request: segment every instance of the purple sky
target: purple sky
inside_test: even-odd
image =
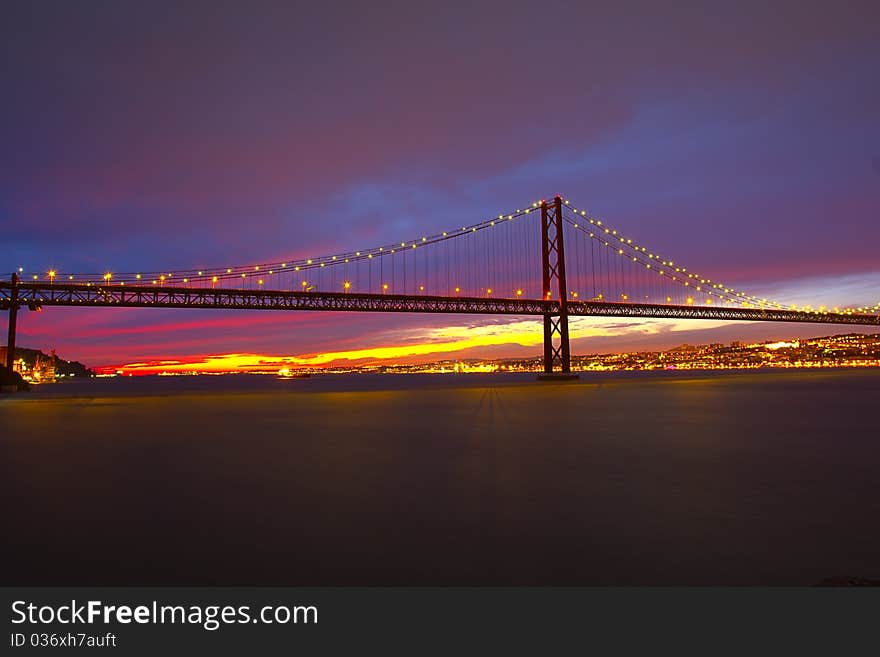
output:
[[[33,271],[171,270],[189,266],[239,264],[373,245],[482,219],[558,193],[700,271],[759,294],[799,303],[872,305],[880,301],[880,132],[880,6],[872,2],[672,3],[536,3],[527,11],[508,3],[367,3],[205,3],[21,2],[3,12],[0,117],[0,268]],[[22,315],[20,342],[99,365],[213,353],[309,354],[390,345],[419,331],[482,322],[477,318],[112,310],[91,312],[48,309]],[[832,333],[835,327],[693,326],[629,327],[619,335],[577,340],[576,353],[711,340]],[[538,349],[509,345],[477,353],[530,354]]]

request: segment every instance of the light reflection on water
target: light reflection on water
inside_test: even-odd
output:
[[[19,566],[6,579],[12,583],[426,584],[809,584],[838,574],[880,578],[880,484],[876,475],[880,459],[875,413],[880,371],[590,374],[573,383],[537,383],[531,375],[365,375],[284,380],[258,376],[107,379],[70,382],[0,401],[5,470],[0,487],[5,499],[19,499],[6,521],[23,540],[6,548]],[[70,546],[59,559],[56,546]]]

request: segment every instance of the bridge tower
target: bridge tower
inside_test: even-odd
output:
[[[11,296],[9,308],[8,333],[5,365],[10,376],[13,369],[16,334],[16,326],[18,307],[18,287],[19,279],[18,274],[13,273],[11,280],[12,284]]]
[[[550,205],[544,200],[541,204],[542,261],[543,299],[552,300],[555,294],[558,298],[559,310],[558,314],[545,314],[543,318],[544,326],[544,373],[538,377],[542,379],[559,378],[578,378],[571,373],[568,322],[568,305],[565,266],[562,203],[562,198],[558,194]]]

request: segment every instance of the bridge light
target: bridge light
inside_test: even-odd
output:
[[[158,284],[157,283],[157,280],[153,280],[152,283],[154,285]]]
[[[667,303],[671,303],[672,299],[670,296],[667,296],[666,299]]]
[[[255,271],[259,271],[260,267],[259,266],[255,266],[254,269]]]
[[[198,275],[201,276],[203,275],[203,272],[202,271],[198,271]]]
[[[245,272],[244,274],[243,272],[241,275],[241,278],[245,278],[246,276]]]
[[[323,262],[321,262],[320,265],[321,267],[325,267],[325,263]]]
[[[216,284],[218,280],[218,278],[216,275],[212,277],[212,286]]]
[[[578,294],[575,290],[572,294],[573,298],[578,298]]]
[[[19,273],[23,272],[23,267],[19,267],[18,272],[19,270]]]
[[[259,279],[258,281],[258,285],[262,286],[264,281],[262,280],[264,279]]]
[[[711,305],[712,301],[709,297],[706,301],[707,306],[708,305]]]
[[[389,287],[387,283],[386,283],[382,285],[383,291],[387,291]]]
[[[188,283],[188,278],[184,278],[183,281],[184,283]]]
[[[416,244],[412,244],[412,248],[414,249],[416,248]]]
[[[282,268],[286,268],[287,263],[282,263],[281,266]]]
[[[231,268],[227,268],[226,272],[227,274],[232,273],[232,269]]]
[[[373,254],[371,252],[369,255],[368,253],[368,258],[371,259],[373,258]]]
[[[301,284],[302,287],[305,288],[306,288],[308,284],[307,281],[303,280]]]
[[[460,292],[460,288],[456,286],[454,290],[456,294]]]
[[[443,232],[442,235],[442,236],[446,237],[444,236],[447,236],[447,232]]]
[[[110,272],[106,272],[103,277],[105,281],[110,281],[112,277],[112,275]]]
[[[345,281],[343,285],[343,287],[346,291],[347,290],[351,288],[351,282],[349,281]]]
[[[335,256],[332,256],[332,260],[334,261],[337,260],[337,256],[333,255]]]
[[[686,301],[688,305],[689,304],[693,304],[693,299],[692,297],[688,297]]]
[[[295,271],[299,271],[300,269],[300,267],[299,266],[295,266]]]
[[[38,276],[37,275],[33,275],[33,280],[37,280],[38,278]]]
[[[69,280],[74,280],[74,276],[72,275],[70,275],[69,278]]]
[[[308,259],[307,262],[308,265],[311,265],[313,261],[310,259]]]
[[[522,289],[517,289],[516,292],[516,296],[522,296],[523,293]]]
[[[140,274],[136,274],[136,279],[140,280],[142,277],[142,275]]]
[[[274,273],[273,270],[270,269],[269,272],[270,275]]]
[[[422,237],[421,240],[422,242],[426,242],[426,237]],[[494,226],[494,221],[493,224]]]
[[[52,280],[56,277],[56,271],[54,270],[50,270],[48,273],[48,277]]]

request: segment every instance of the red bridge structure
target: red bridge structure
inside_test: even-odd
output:
[[[430,235],[355,251],[232,267],[207,267],[170,271],[80,273],[72,272],[13,273],[10,282],[0,282],[0,307],[9,313],[7,366],[11,371],[18,309],[38,310],[45,306],[244,309],[263,310],[531,315],[543,317],[545,376],[570,376],[569,317],[581,316],[790,322],[880,326],[880,304],[855,308],[795,307],[747,293],[694,271],[636,241],[557,195],[552,201],[538,201],[516,211]]]

